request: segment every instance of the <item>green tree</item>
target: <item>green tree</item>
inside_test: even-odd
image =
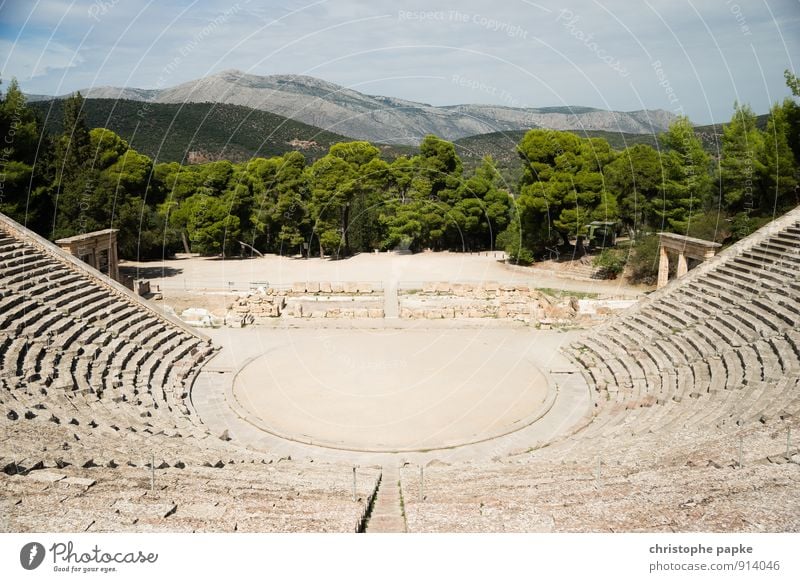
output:
[[[0,195],[0,211],[11,216],[18,221],[37,229],[43,228],[42,217],[46,211],[46,198],[47,190],[52,179],[49,173],[51,148],[50,139],[39,140],[40,124],[33,110],[28,107],[16,79],[12,79],[6,92],[0,96]]]
[[[266,250],[281,253],[300,250],[308,235],[309,224],[308,211],[309,188],[305,157],[300,152],[290,152],[284,156],[267,159],[255,159],[248,163],[247,170],[254,179],[254,203],[251,214],[251,219],[256,235],[255,241]]]
[[[800,97],[800,80],[797,76],[792,74],[788,69],[784,71],[784,75],[786,82],[787,86],[795,97]]]
[[[730,122],[723,128],[722,143],[722,153],[719,167],[724,206],[731,212],[750,211],[761,206],[758,177],[764,174],[764,166],[762,162],[764,151],[763,137],[756,125],[756,117],[749,106],[736,103],[734,107],[734,113]]]
[[[710,167],[710,158],[703,148],[699,139],[695,134],[691,123],[687,117],[683,116],[675,120],[666,132],[659,137],[666,150],[662,155],[664,171],[664,180],[661,185],[661,196],[658,204],[654,205],[653,212],[659,222],[658,227],[671,232],[685,233],[692,216],[710,205],[711,186]]]
[[[57,179],[60,183],[81,176],[92,159],[91,141],[84,108],[84,97],[78,92],[64,99],[63,106],[63,132],[57,142],[56,153],[58,164]]]
[[[63,100],[63,133],[56,139],[55,156],[55,179],[53,191],[54,197],[53,237],[57,238],[95,230],[106,226],[98,219],[104,210],[93,203],[94,193],[99,177],[99,171],[94,165],[92,146],[84,109],[84,100],[79,92]]]
[[[338,257],[342,254],[346,255],[350,253],[350,227],[352,206],[355,202],[362,210],[366,205],[365,200],[374,188],[373,179],[379,171],[376,161],[380,151],[368,142],[358,141],[334,144],[329,150],[328,154],[314,163],[311,169],[312,190],[311,207],[314,226],[313,230],[318,240],[321,256],[330,251]]]
[[[478,250],[495,247],[497,237],[507,226],[509,222],[511,201],[510,195],[507,191],[500,189],[501,178],[491,157],[486,157],[471,176],[462,183],[458,199],[452,210],[453,222],[458,228],[458,237],[462,240],[465,247]]]
[[[607,190],[616,194],[618,202],[620,219],[631,234],[647,225],[652,226],[655,218],[653,208],[657,204],[661,192],[662,170],[660,156],[654,148],[644,144],[637,144],[623,150],[619,157],[605,167],[604,173]]]
[[[523,245],[532,250],[540,249],[548,244],[557,244],[559,239],[565,244],[569,244],[570,237],[584,233],[586,224],[591,220],[613,220],[617,218],[616,198],[606,189],[603,176],[603,169],[614,161],[615,154],[606,141],[598,138],[582,139],[571,133],[548,130],[530,130],[523,138],[517,149],[525,164],[518,203]]]
[[[458,198],[458,191],[462,177],[463,165],[456,151],[454,144],[430,134],[424,137],[420,145],[419,156],[415,156],[415,164],[418,174],[429,186],[427,194],[428,198],[434,201],[449,203],[455,202]]]
[[[180,231],[185,231],[188,235],[192,250],[206,255],[229,254],[235,247],[240,234],[240,220],[238,216],[230,213],[230,205],[221,198],[202,192],[191,196],[171,210],[169,217],[171,225]]]
[[[766,214],[770,215],[787,207],[796,205],[798,201],[797,189],[798,185],[798,165],[790,145],[791,125],[789,119],[798,105],[787,99],[781,106],[777,104],[772,107],[763,136],[764,148],[764,161],[762,173],[762,192],[761,207]]]

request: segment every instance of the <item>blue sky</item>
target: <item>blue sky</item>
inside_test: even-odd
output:
[[[771,104],[789,95],[783,80],[784,68],[796,71],[800,54],[800,0],[718,0],[486,1],[325,0],[281,1],[235,0],[224,1],[132,0],[0,0],[0,73],[5,80],[15,76],[26,93],[60,94],[97,85],[163,88],[230,68],[261,75],[280,73],[311,75],[371,94],[388,95],[437,105],[479,103],[532,107],[578,105],[620,110],[659,108],[686,114],[696,123],[728,120],[734,100],[749,103],[757,113],[766,112]]]

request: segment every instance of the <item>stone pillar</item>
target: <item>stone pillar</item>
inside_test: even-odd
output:
[[[111,240],[111,244],[109,256],[109,276],[116,281],[120,281],[119,268],[118,249],[116,237],[116,233],[113,233]]]
[[[659,260],[658,273],[657,288],[661,288],[668,283],[669,271],[669,258],[667,250],[665,246],[661,243],[659,251]]]
[[[679,278],[685,275],[688,271],[688,265],[685,253],[681,250],[678,254],[678,259],[676,275],[678,279]]]

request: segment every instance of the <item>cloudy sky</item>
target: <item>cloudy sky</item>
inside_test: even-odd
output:
[[[800,0],[557,0],[463,0],[456,2],[388,0],[75,0],[0,0],[0,74],[4,80],[16,77],[26,93],[59,94],[98,85],[164,88],[230,68],[263,75],[278,73],[313,75],[370,94],[388,95],[432,104],[483,103],[530,107],[581,105],[620,110],[661,108],[689,115],[697,124],[729,119],[734,101],[748,102],[758,114],[768,111],[770,104],[789,95],[783,80],[784,68],[797,72],[800,57]]]

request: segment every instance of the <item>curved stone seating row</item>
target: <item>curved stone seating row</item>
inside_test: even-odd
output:
[[[8,220],[0,216],[0,440],[0,485],[4,492],[0,510],[6,516],[0,529],[48,531],[227,530],[250,531],[351,531],[364,511],[363,500],[374,487],[377,471],[362,468],[359,489],[360,501],[351,500],[350,467],[302,467],[302,474],[293,463],[276,463],[260,454],[228,442],[226,435],[211,435],[194,414],[188,399],[195,374],[212,349],[199,335],[164,317],[46,243],[20,227],[4,228]],[[144,496],[152,467],[156,469],[158,488]],[[22,499],[8,505],[5,501],[16,495]],[[226,499],[236,499],[236,503],[219,503]]]
[[[199,531],[254,532],[353,532],[369,494],[374,488],[379,472],[377,468],[359,468],[355,501],[352,497],[352,474],[349,467],[279,459],[261,460],[255,463],[247,461],[220,461],[197,467],[167,467],[155,457],[155,489],[150,491],[150,465],[106,467],[65,467],[34,471],[26,475],[0,475],[0,485],[4,492],[0,507],[6,517],[0,525],[0,531],[105,532]]]
[[[653,431],[683,430],[688,426],[723,426],[790,417],[800,401],[797,380],[800,376],[800,236],[800,212],[789,226],[746,244],[743,249],[734,249],[699,276],[687,276],[639,307],[596,329],[566,350],[584,371],[595,391],[595,420],[577,435],[578,439]]]
[[[89,276],[56,250],[20,235],[22,228],[7,232],[0,223],[0,271],[4,283],[0,295],[0,413],[0,428],[4,434],[5,454],[12,452],[30,465],[40,464],[43,443],[62,442],[70,446],[52,457],[47,463],[70,457],[70,464],[82,466],[85,458],[102,454],[112,463],[144,447],[167,451],[177,458],[188,458],[204,450],[215,456],[220,451],[233,452],[237,449],[216,438],[211,438],[192,413],[187,401],[193,375],[212,349],[202,337],[163,318],[104,281],[100,274]],[[208,439],[207,444],[194,451],[192,439]],[[52,439],[36,438],[40,434],[51,434]]]
[[[423,483],[417,466],[407,466],[400,471],[409,532],[681,531],[703,529],[718,531],[795,531],[799,519],[792,503],[776,503],[777,499],[791,499],[796,488],[800,469],[796,463],[771,464],[767,458],[780,454],[785,444],[763,426],[708,438],[707,432],[684,430],[667,439],[661,432],[626,437],[623,433],[590,441],[569,439],[555,447],[512,457],[501,463],[431,463],[424,468]],[[744,442],[744,469],[736,467],[740,436]],[[422,485],[424,500],[418,495]]]

